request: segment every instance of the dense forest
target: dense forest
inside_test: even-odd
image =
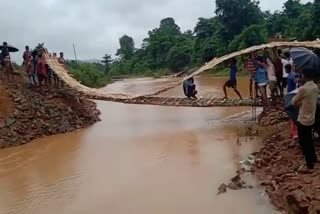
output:
[[[77,77],[89,86],[99,86],[111,76],[124,75],[158,75],[170,72],[178,72],[199,66],[212,59],[234,51],[255,45],[262,44],[274,39],[291,40],[314,40],[320,36],[320,0],[317,0],[304,4],[297,0],[288,0],[284,3],[282,11],[269,12],[271,11],[262,11],[259,5],[259,1],[253,0],[216,0],[216,8],[212,18],[204,18],[200,17],[196,25],[193,30],[182,31],[173,18],[166,18],[160,21],[159,27],[149,31],[140,48],[135,47],[135,43],[132,37],[128,35],[122,36],[119,40],[120,47],[116,54],[116,58],[113,60],[110,54],[106,54],[102,59],[103,66],[93,65],[73,65],[73,70]],[[89,74],[96,71],[100,71],[100,74]],[[91,77],[96,81],[88,81]],[[99,80],[101,77],[103,81]]]

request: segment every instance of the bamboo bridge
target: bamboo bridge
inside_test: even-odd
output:
[[[320,41],[310,41],[308,42],[275,42],[252,47],[236,52],[224,56],[219,58],[215,58],[199,69],[187,77],[179,79],[175,82],[162,89],[150,94],[140,95],[132,95],[117,93],[111,93],[98,89],[89,88],[83,85],[68,74],[68,72],[64,66],[60,64],[56,58],[50,57],[48,53],[45,54],[45,58],[46,62],[56,75],[68,86],[82,95],[90,99],[117,102],[128,104],[153,105],[167,106],[188,107],[225,107],[248,106],[261,106],[261,101],[247,98],[242,100],[238,99],[232,99],[224,100],[214,97],[201,97],[196,100],[191,100],[186,98],[176,97],[164,97],[158,96],[173,88],[182,84],[184,80],[197,75],[222,63],[234,57],[250,53],[251,52],[261,50],[268,48],[281,47],[297,47],[316,48],[320,48]]]

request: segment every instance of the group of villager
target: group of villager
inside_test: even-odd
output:
[[[58,76],[54,73],[50,67],[46,64],[44,59],[44,55],[47,51],[44,49],[30,51],[30,50],[29,46],[26,46],[23,55],[23,65],[25,68],[26,73],[28,77],[30,85],[32,86],[41,88],[43,86],[50,86],[54,84],[56,86],[63,86],[63,82],[59,80]],[[61,63],[64,67],[65,65],[65,61],[63,52],[61,52],[59,57],[58,58],[59,63]],[[57,54],[53,52],[53,57],[57,58]]]
[[[45,62],[44,58],[44,54],[47,53],[47,50],[43,48],[40,49],[30,50],[29,46],[26,46],[23,55],[23,62],[22,64],[27,76],[31,87],[41,90],[45,87],[56,86],[63,86],[63,83],[47,64]],[[15,76],[14,67],[12,64],[9,50],[7,42],[3,42],[0,57],[0,62],[4,72],[6,74],[8,81],[14,81]],[[60,63],[65,67],[65,61],[63,52],[61,52],[58,58],[56,53],[53,53],[53,57],[56,57]]]
[[[319,75],[317,67],[306,67],[297,65],[291,56],[290,49],[282,49],[273,48],[271,53],[264,49],[262,53],[252,52],[247,55],[245,60],[242,56],[242,61],[249,75],[249,92],[252,99],[261,99],[264,108],[267,112],[271,106],[268,97],[268,90],[273,101],[277,97],[283,98],[285,94],[293,93],[295,95],[286,108],[294,108],[298,109],[298,115],[296,120],[289,119],[289,128],[291,133],[292,141],[303,150],[306,162],[307,168],[313,169],[318,160],[315,150],[313,136],[313,132],[316,127],[316,114],[318,106],[318,100],[319,90],[315,82]],[[242,99],[241,93],[237,90],[237,83],[238,63],[236,58],[231,58],[227,64],[230,70],[229,78],[223,86],[224,97],[221,100],[228,100],[227,88],[232,88],[237,95]],[[193,77],[184,81],[183,87],[184,93],[189,99],[196,99],[197,92]],[[320,62],[320,58],[315,59]]]
[[[283,50],[274,48],[273,50],[273,54],[271,54],[266,50],[261,54],[254,52],[248,54],[246,60],[242,56],[242,61],[249,75],[249,92],[251,98],[261,98],[265,107],[268,108],[270,105],[267,97],[267,86],[269,85],[272,97],[280,96],[282,97],[286,89],[290,91],[295,89],[295,87],[299,86],[301,77],[301,72],[295,68],[289,51],[285,51],[282,55]],[[229,99],[228,98],[227,88],[232,88],[241,100],[242,98],[240,91],[238,91],[237,86],[238,62],[236,58],[231,58],[226,65],[230,70],[230,74],[228,79],[223,86],[224,97],[223,100]],[[197,92],[193,77],[187,80],[183,84],[184,94],[189,98],[196,98]]]
[[[284,52],[280,49],[273,48],[273,54],[271,54],[265,49],[262,54],[254,52],[248,54],[246,59],[242,58],[247,71],[249,75],[249,92],[251,98],[261,98],[265,108],[269,108],[270,106],[267,93],[267,86],[269,86],[270,93],[273,98],[277,96],[283,97],[284,93],[287,90],[289,92],[293,90],[299,86],[301,77],[301,72],[295,67],[289,51]],[[223,87],[225,96],[224,99],[228,98],[226,88],[233,88],[238,95],[241,100],[242,98],[240,93],[237,89],[237,74],[238,70],[237,63],[236,59],[232,58],[230,64],[230,77]]]
[[[283,97],[285,93],[289,94],[296,90],[297,92],[288,106],[290,106],[298,108],[298,116],[297,121],[289,120],[289,127],[291,131],[292,140],[297,143],[302,149],[305,156],[306,164],[309,169],[314,169],[314,164],[318,161],[313,140],[313,130],[316,120],[317,103],[318,99],[319,91],[318,87],[315,83],[317,75],[317,68],[304,67],[294,63],[289,50],[284,51],[279,49],[273,48],[273,56],[266,50],[260,55],[254,52],[250,53],[247,57],[245,65],[249,75],[249,86],[250,96],[253,97],[253,87],[254,85],[256,98],[260,92],[262,103],[267,111],[270,107],[267,92],[267,86],[268,84],[272,99],[277,96]],[[224,87],[225,99],[227,98],[226,87],[232,87],[242,100],[242,98],[237,89],[237,82],[236,77],[237,71],[236,60],[232,58],[230,65],[230,79],[225,83]]]

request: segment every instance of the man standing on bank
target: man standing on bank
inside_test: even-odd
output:
[[[299,142],[304,154],[307,166],[309,169],[313,169],[314,165],[317,161],[317,157],[313,140],[312,132],[312,128],[315,122],[316,109],[317,105],[317,100],[319,91],[318,86],[314,83],[313,79],[313,75],[314,71],[305,68],[302,72],[302,77],[304,84],[303,86],[299,88],[297,95],[292,99],[292,104],[299,107],[298,126],[298,134]]]

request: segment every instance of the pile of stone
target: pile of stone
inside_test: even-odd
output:
[[[279,106],[280,107],[277,107],[267,111],[263,111],[258,117],[258,119],[259,125],[264,126],[268,126],[277,124],[284,121],[288,121],[288,116],[286,112],[285,113],[283,107]]]
[[[100,120],[99,117],[100,113],[97,109],[95,103],[89,100],[79,97],[71,91],[67,89],[51,88],[46,91],[40,92],[30,88],[25,84],[13,83],[5,87],[9,95],[10,102],[13,102],[13,108],[10,114],[4,118],[0,118],[0,148],[6,148],[23,144],[40,137],[69,132],[89,126]]]

